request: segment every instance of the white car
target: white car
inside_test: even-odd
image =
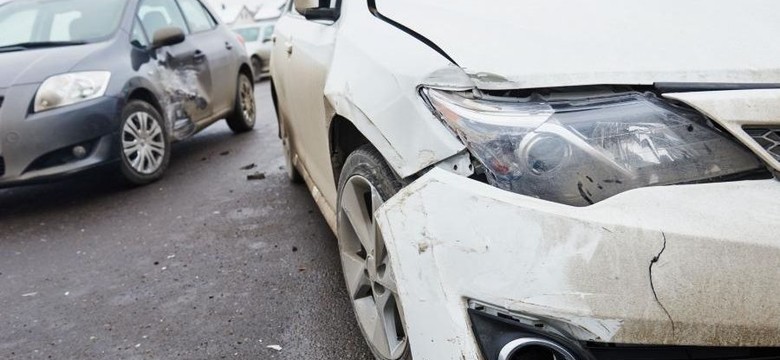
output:
[[[317,0],[294,0],[277,25],[272,66],[273,95],[292,180],[304,180],[337,237],[348,291],[361,329],[377,359],[594,360],[617,359],[780,359],[780,148],[780,2],[773,0],[540,1],[498,0],[336,0],[323,8]]]
[[[244,42],[252,64],[255,81],[259,81],[264,76],[268,75],[270,67],[271,50],[272,46],[271,42],[276,20],[272,20],[262,21],[251,24],[240,25],[232,28],[233,31],[240,35]]]

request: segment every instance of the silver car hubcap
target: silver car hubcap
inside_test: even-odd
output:
[[[338,232],[342,263],[349,294],[354,306],[358,321],[370,345],[381,358],[389,360],[399,359],[405,353],[407,346],[407,338],[402,321],[403,315],[397,299],[397,287],[383,239],[374,222],[374,212],[384,203],[376,188],[363,177],[354,176],[346,184],[342,191],[338,219]]]
[[[240,96],[241,108],[243,116],[248,125],[254,124],[255,120],[255,102],[253,92],[253,86],[249,80],[242,76],[241,79],[242,79],[239,91],[240,91]]]
[[[163,161],[166,150],[165,141],[162,128],[147,112],[135,112],[126,121],[122,131],[122,137],[123,153],[125,158],[132,168],[139,173],[147,175],[154,173],[159,169]]]

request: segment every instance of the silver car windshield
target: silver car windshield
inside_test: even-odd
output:
[[[126,0],[33,0],[31,1],[13,1],[0,5],[0,48],[14,47],[20,50],[43,47],[85,43],[103,39],[114,33],[118,27],[126,4]]]

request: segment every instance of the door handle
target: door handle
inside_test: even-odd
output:
[[[225,46],[227,50],[231,50],[233,49],[233,45],[228,42],[225,42]]]
[[[285,45],[285,49],[288,56],[291,56],[293,52],[293,44],[290,42],[286,42]]]
[[[206,56],[201,50],[196,50],[193,56],[193,58],[196,62],[200,62],[204,60]]]
[[[277,37],[275,36],[277,35],[273,35],[271,38],[273,44],[276,44]]]

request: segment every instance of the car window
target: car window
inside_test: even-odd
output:
[[[249,28],[245,28],[235,29],[234,31],[240,35],[245,41],[246,42],[255,42],[259,40],[260,34],[260,28],[258,27],[253,27]]]
[[[27,10],[15,12],[0,20],[0,29],[15,29],[15,31],[5,32],[0,32],[0,44],[4,45],[28,42],[32,40],[34,26],[39,10],[37,9],[25,9]]]
[[[190,29],[193,33],[210,30],[215,27],[213,20],[202,5],[198,0],[179,0],[179,4],[189,25]]]
[[[67,41],[75,35],[71,33],[74,30],[70,26],[83,15],[77,11],[70,11],[68,12],[59,13],[54,15],[49,35],[49,39],[52,41]]]
[[[142,27],[139,20],[136,17],[131,34],[131,43],[136,46],[141,47],[145,47],[149,45],[149,41],[145,35]]]
[[[271,39],[272,35],[273,35],[275,26],[273,25],[269,25],[264,28],[264,31],[263,40]]]
[[[143,0],[138,11],[138,17],[141,21],[145,32],[148,39],[153,39],[155,32],[166,27],[177,27],[183,30],[186,35],[190,31],[177,5],[174,0]]]
[[[118,27],[126,4],[126,0],[103,0],[95,2],[94,0],[48,0],[46,1],[18,1],[7,3],[0,7],[0,46],[31,42],[35,43],[54,42],[89,42],[105,38],[114,33]]]

